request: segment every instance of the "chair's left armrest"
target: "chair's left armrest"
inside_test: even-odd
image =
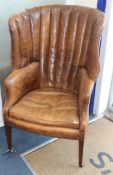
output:
[[[4,84],[6,92],[6,98],[4,106],[4,115],[7,116],[8,114],[8,112],[12,105],[13,105],[23,96],[27,93],[29,92],[36,87],[38,83],[39,65],[38,63],[32,63],[27,66],[21,69],[14,70],[9,76],[5,79]]]
[[[89,105],[91,95],[94,84],[94,80],[90,79],[88,75],[86,70],[85,69],[81,69],[81,71],[79,73],[79,84],[80,82],[79,87],[79,109],[80,125],[80,130],[83,131],[84,131],[87,126],[88,122]]]

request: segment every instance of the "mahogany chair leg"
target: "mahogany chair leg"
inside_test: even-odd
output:
[[[82,169],[83,165],[83,156],[84,144],[84,140],[79,140],[79,167],[81,167]]]
[[[8,149],[9,152],[12,152],[12,141],[11,130],[11,126],[7,125],[5,125],[6,137],[6,138]]]

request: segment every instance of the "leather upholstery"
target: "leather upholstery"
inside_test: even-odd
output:
[[[5,102],[4,109],[4,114],[7,115],[8,115],[8,112],[11,106],[15,104],[20,98],[30,91],[37,87],[38,87],[38,63],[34,63],[30,64],[24,68],[20,70],[15,70],[5,79],[4,83],[6,91],[7,98]]]
[[[13,71],[5,81],[5,85],[7,96],[4,108],[5,120],[6,124],[26,129],[33,132],[59,137],[74,139],[83,139],[88,119],[88,110],[90,97],[94,82],[96,80],[99,73],[99,42],[103,27],[104,21],[104,14],[98,10],[90,8],[77,6],[55,5],[50,6],[36,7],[11,17],[9,20],[9,26],[11,34],[12,44],[12,61]]]
[[[50,126],[56,126],[74,128],[79,128],[78,108],[78,100],[76,95],[71,94],[53,89],[49,89],[39,90],[38,91],[37,89],[33,91],[24,96],[20,101],[11,108],[9,112],[9,116],[22,120],[29,121],[27,122],[33,123],[42,124]]]

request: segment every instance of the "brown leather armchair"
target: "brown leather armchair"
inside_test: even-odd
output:
[[[35,8],[29,9],[22,13],[15,15],[9,19],[9,25],[12,42],[11,56],[12,60],[13,72],[5,79],[5,87],[7,96],[4,107],[4,116],[6,131],[7,142],[9,151],[12,149],[11,138],[11,126],[24,129],[31,132],[62,138],[79,140],[79,166],[82,166],[85,132],[88,124],[88,112],[89,102],[93,86],[99,72],[99,42],[102,31],[104,20],[104,14],[98,10],[84,7],[77,6],[55,5],[50,6],[36,7]]]

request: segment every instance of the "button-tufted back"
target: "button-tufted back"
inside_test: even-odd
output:
[[[55,5],[50,6],[35,7],[17,15],[10,18],[9,21],[9,25],[11,33],[12,43],[12,64],[14,69],[19,69],[27,65],[32,62],[39,62],[40,72],[40,87],[53,87],[60,88],[68,90],[73,90],[74,88],[76,75],[80,68],[85,68],[87,71],[89,76],[92,80],[96,80],[99,70],[99,41],[103,26],[103,21],[104,17],[103,13],[99,12],[98,10],[84,7],[77,6]]]

